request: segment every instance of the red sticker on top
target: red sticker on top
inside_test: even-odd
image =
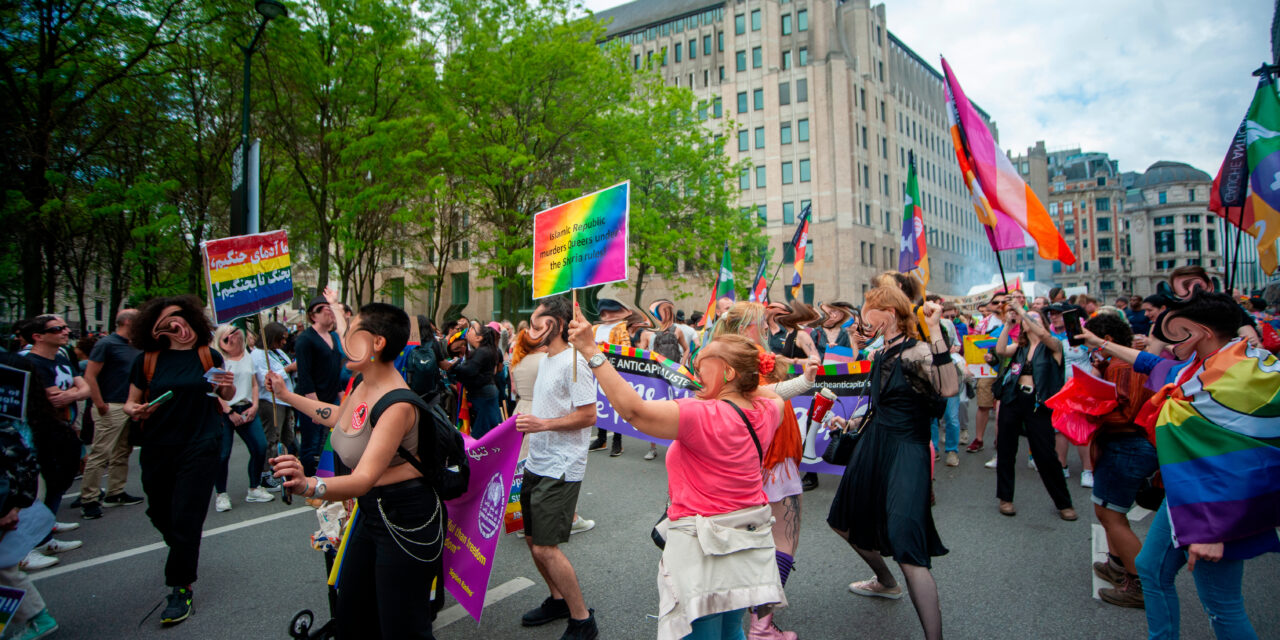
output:
[[[360,403],[354,410],[353,412],[351,425],[352,431],[360,431],[365,425],[366,420],[368,416],[368,405],[365,403]]]

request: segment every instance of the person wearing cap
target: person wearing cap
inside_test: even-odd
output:
[[[684,336],[686,345],[688,345],[690,351],[696,351],[697,345],[697,332],[686,320],[686,313],[682,310],[678,310],[675,315],[675,326]]]
[[[295,344],[295,360],[297,364],[297,378],[294,393],[328,405],[337,405],[343,361],[340,339],[335,329],[337,321],[329,300],[324,295],[316,295],[308,304],[306,315],[310,326],[298,335]],[[312,420],[313,416],[299,412],[298,429],[300,437],[300,456],[307,476],[314,475],[330,428]]]
[[[628,329],[628,320],[632,312],[619,301],[601,297],[597,302],[599,322],[593,325],[594,334],[597,344],[606,343],[623,346],[633,346]],[[609,432],[598,426],[596,437],[589,446],[589,451],[603,450],[608,447],[608,440]],[[613,450],[622,453],[621,434],[615,432],[613,438]]]

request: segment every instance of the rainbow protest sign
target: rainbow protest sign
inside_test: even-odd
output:
[[[280,231],[226,238],[203,242],[202,247],[209,286],[209,299],[214,312],[215,322],[221,324],[293,300],[293,290],[290,256],[286,232]]]
[[[579,288],[619,281],[627,279],[627,250],[629,203],[629,180],[535,214],[534,237],[533,298],[537,299]]]

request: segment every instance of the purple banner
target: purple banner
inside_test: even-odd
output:
[[[650,360],[629,356],[607,353],[606,356],[621,375],[646,400],[673,400],[693,395],[693,382],[685,376]],[[801,430],[806,435],[804,455],[799,468],[804,471],[841,475],[845,469],[822,462],[821,457],[828,440],[827,430],[818,425],[809,428],[807,415],[812,399],[812,394],[791,399]],[[819,375],[816,380],[818,386],[830,389],[840,398],[832,410],[836,415],[846,418],[861,414],[866,404],[870,373],[859,374]],[[597,384],[597,426],[606,430],[669,447],[671,441],[643,434],[618,416]]]
[[[503,523],[521,446],[522,434],[515,429],[515,416],[511,416],[478,441],[464,435],[467,454],[470,459],[470,478],[468,491],[460,497],[446,502],[449,518],[444,538],[443,565],[446,588],[479,623],[481,617],[499,535],[503,529]]]

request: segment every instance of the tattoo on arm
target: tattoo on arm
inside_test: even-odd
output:
[[[328,419],[331,415],[332,409],[328,407],[322,407],[315,410],[315,414],[322,419]]]

